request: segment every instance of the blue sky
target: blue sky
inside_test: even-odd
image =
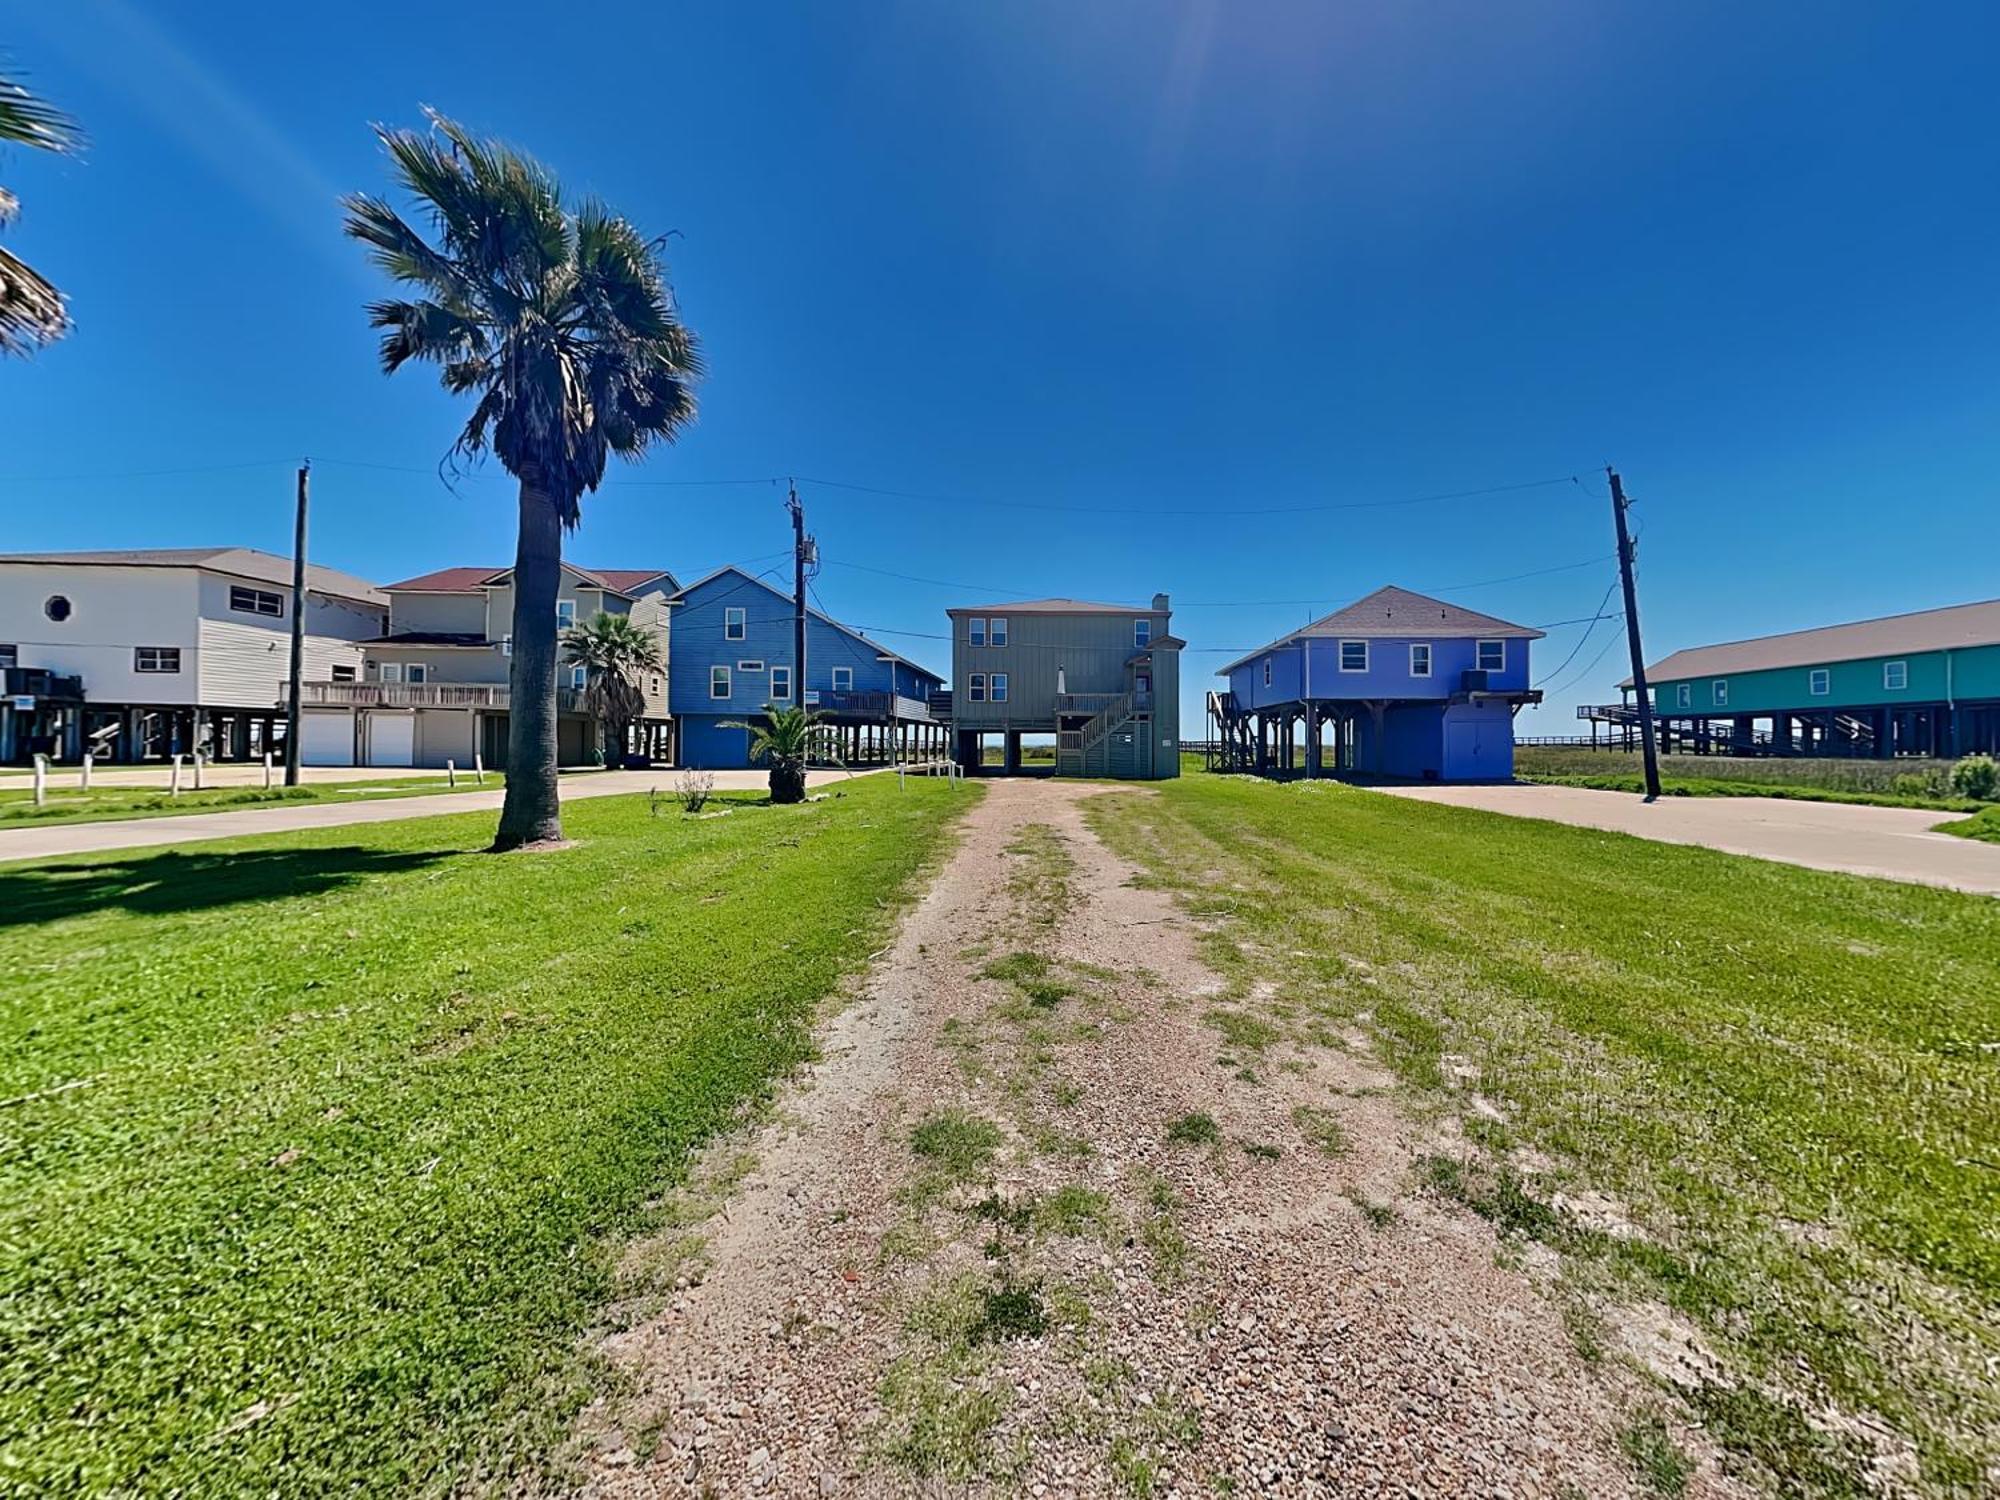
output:
[[[370,122],[415,123],[425,103],[529,150],[670,243],[673,282],[711,365],[696,429],[590,498],[570,556],[604,566],[783,565],[782,487],[698,482],[798,475],[824,555],[823,604],[913,657],[946,667],[943,608],[1022,594],[1176,598],[1190,704],[1228,657],[1387,581],[1429,591],[1511,577],[1447,597],[1529,624],[1590,616],[1614,575],[1601,465],[1616,462],[1637,504],[1647,651],[1992,595],[2000,396],[2000,147],[1988,99],[2000,17],[1992,5],[1077,3],[577,7],[564,25],[528,4],[335,6],[73,0],[17,13],[3,41],[18,68],[89,130],[82,160],[0,159],[25,210],[8,243],[71,294],[76,333],[35,360],[0,365],[0,513],[6,550],[232,542],[288,551],[291,465],[315,459],[315,555],[378,579],[511,556],[512,488],[497,472],[445,488],[434,472],[465,414],[420,371],[381,377],[360,305],[386,288],[338,231],[337,193],[387,186]],[[1599,625],[1523,732],[1570,732],[1571,705],[1611,694],[1624,665],[1615,620]],[[1547,677],[1586,627],[1561,627],[1538,650]],[[1379,504],[1545,480],[1565,481],[1480,498]]]

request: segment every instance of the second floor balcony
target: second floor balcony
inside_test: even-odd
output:
[[[407,683],[311,681],[300,684],[302,705],[365,708],[433,708],[505,711],[510,706],[511,688],[504,684]],[[558,686],[556,693],[558,712],[585,713],[582,690]]]

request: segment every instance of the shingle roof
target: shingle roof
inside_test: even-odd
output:
[[[485,647],[494,645],[483,633],[406,631],[386,635],[358,642],[355,644],[373,646]]]
[[[1101,603],[1057,597],[1037,600],[1018,601],[982,606],[966,606],[947,609],[947,615],[953,617],[970,614],[1104,614],[1127,615],[1150,613],[1150,608],[1144,605]]]
[[[678,581],[670,571],[665,569],[598,569],[594,573],[617,591],[628,593],[655,580],[665,579],[670,592],[678,589]]]
[[[510,567],[485,567],[460,566],[444,568],[384,586],[388,591],[471,593],[496,583],[512,571]],[[607,587],[618,593],[627,593],[656,579],[666,578],[671,586],[677,586],[673,575],[666,569],[588,569],[573,563],[565,563],[567,567],[589,582]]]
[[[291,584],[293,567],[292,558],[244,547],[195,547],[191,548],[123,549],[55,553],[0,554],[0,562],[59,565],[198,568],[285,587]],[[308,561],[307,580],[309,591],[351,599],[383,608],[387,602],[380,589],[355,575]]]
[[[1649,680],[1663,681],[1798,666],[1826,665],[1847,660],[1962,648],[2000,643],[2000,598],[1694,648],[1675,652],[1647,669]],[[1620,686],[1631,687],[1629,676]]]
[[[1394,586],[1385,586],[1353,603],[1266,644],[1217,670],[1221,676],[1277,647],[1306,637],[1360,639],[1433,635],[1496,638],[1540,639],[1543,632]]]
[[[396,582],[384,585],[386,591],[473,593],[507,570],[488,567],[457,566],[444,568]]]

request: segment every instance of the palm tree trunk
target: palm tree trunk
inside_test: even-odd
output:
[[[539,486],[539,475],[525,474],[520,479],[517,552],[513,576],[514,605],[505,799],[493,847],[495,852],[562,839],[557,774],[556,658],[558,648],[556,610],[561,570],[561,529],[555,504]]]

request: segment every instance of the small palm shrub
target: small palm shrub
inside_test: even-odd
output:
[[[2000,791],[2000,762],[1985,754],[1975,754],[1961,759],[1953,766],[1950,775],[1951,787],[1957,794],[1979,800],[1995,800]]]
[[[748,729],[751,735],[750,759],[770,762],[769,791],[774,804],[798,803],[805,799],[807,762],[814,758],[839,761],[831,727],[819,721],[821,716],[803,707],[766,707],[764,724],[754,725],[729,720],[723,727]]]

